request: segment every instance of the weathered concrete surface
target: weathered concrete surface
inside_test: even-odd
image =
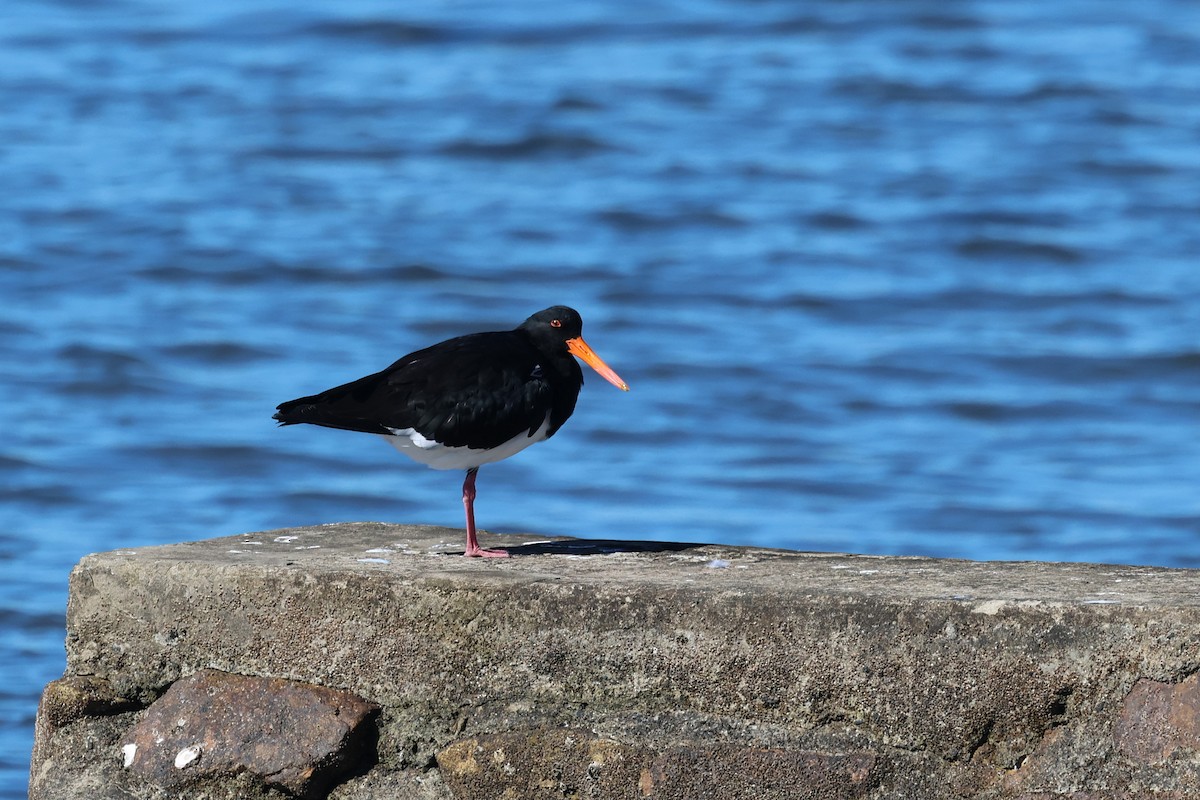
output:
[[[87,556],[72,574],[68,616],[68,679],[93,678],[108,697],[146,707],[180,678],[207,667],[238,674],[278,677],[344,689],[381,706],[377,766],[333,790],[333,798],[735,798],[1179,798],[1200,796],[1200,692],[1200,572],[1184,570],[1038,563],[991,563],[794,553],[747,548],[571,541],[536,544],[527,536],[506,561],[461,559],[460,530],[347,523]],[[121,768],[121,738],[147,713],[110,705],[94,716],[85,701],[78,717],[45,725],[33,766],[33,798],[171,797]],[[189,789],[189,797],[284,797],[243,775],[238,786],[217,782]]]

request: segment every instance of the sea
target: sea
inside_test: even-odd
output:
[[[551,440],[479,473],[477,519],[489,532],[724,543],[809,551],[1200,567],[1200,4],[1183,0],[1016,2],[1009,0],[647,0],[643,2],[291,0],[6,0],[0,7],[0,721],[0,799],[24,797],[37,696],[62,670],[67,574],[85,553],[305,525],[365,520],[462,526],[459,473],[426,470],[371,436],[272,423],[274,405],[381,369],[405,353],[461,333],[512,328],[540,308],[563,303],[581,311],[586,340],[632,387],[626,395],[589,372],[574,418]]]

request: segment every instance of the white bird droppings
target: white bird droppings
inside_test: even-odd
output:
[[[273,538],[273,542],[278,543],[290,543],[295,541],[300,538],[298,535],[284,535],[282,536],[277,536]]]
[[[174,760],[174,766],[178,769],[183,769],[194,762],[200,757],[202,750],[202,746],[198,744],[183,748],[179,751]]]
[[[361,558],[356,560],[361,563],[369,563],[390,564],[390,561],[388,559],[378,558]]]
[[[135,743],[126,743],[121,749],[123,756],[123,768],[129,768],[135,760],[136,752],[139,746]]]
[[[381,554],[389,554],[394,552],[394,550],[389,548],[373,548],[365,551],[366,553]]]
[[[729,560],[719,559],[711,559],[706,566],[710,569],[721,569],[728,568],[730,564]]]

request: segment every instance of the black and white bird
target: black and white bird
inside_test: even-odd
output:
[[[582,319],[574,309],[557,305],[534,314],[514,330],[471,334],[450,339],[405,356],[384,370],[316,394],[279,404],[273,418],[283,425],[305,423],[378,435],[412,459],[438,470],[464,469],[463,500],[466,516],[466,556],[508,557],[507,551],[479,548],[474,519],[475,480],[479,466],[507,458],[555,434],[572,414],[584,379],[576,356],[619,389],[628,391],[628,385],[592,351],[581,336]]]

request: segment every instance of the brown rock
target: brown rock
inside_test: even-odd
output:
[[[149,707],[145,717],[127,732],[120,755],[132,773],[165,787],[178,787],[204,779],[226,777],[245,772],[259,777],[265,784],[304,798],[317,798],[356,767],[374,760],[374,717],[379,707],[347,691],[282,679],[242,676],[206,669],[175,682],[163,696]]]
[[[84,717],[96,717],[112,715],[135,709],[137,704],[115,693],[108,681],[96,677],[84,676],[71,676],[50,682],[45,688],[39,704],[35,725],[35,741],[31,760],[32,772],[36,773],[44,757],[50,738],[61,728]]]
[[[683,799],[753,797],[757,800],[784,798],[833,800],[864,797],[879,779],[875,755],[866,752],[829,753],[779,748],[749,747],[729,743],[695,744],[655,748],[605,739],[589,731],[561,729],[538,729],[487,735],[454,742],[436,756],[442,776],[456,797],[555,798],[567,797]]]
[[[97,677],[83,676],[72,676],[53,681],[45,687],[39,708],[39,712],[50,727],[58,729],[84,716],[106,716],[131,710],[137,707],[136,703],[115,693],[108,681]]]
[[[1123,702],[1114,732],[1114,738],[1119,749],[1129,757],[1144,763],[1155,763],[1167,760],[1178,750],[1200,751],[1200,675],[1194,674],[1177,684],[1166,683],[1143,678],[1138,680]]]

